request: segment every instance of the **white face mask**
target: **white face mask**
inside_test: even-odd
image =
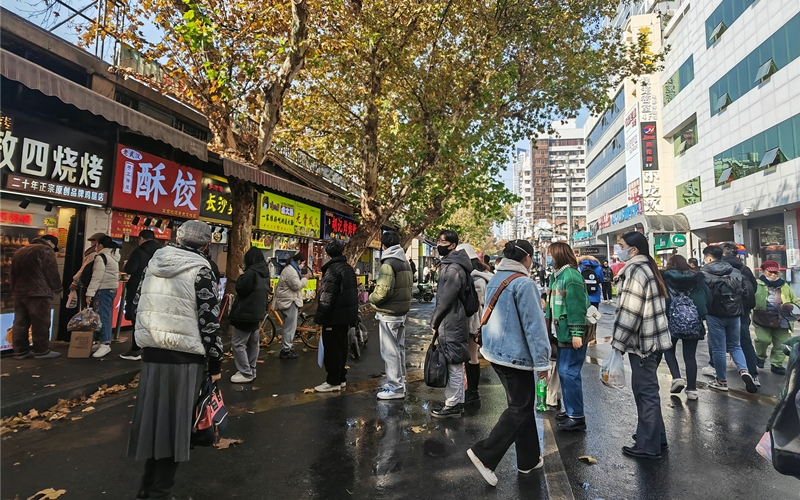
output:
[[[618,249],[616,255],[619,260],[623,262],[624,262],[628,261],[631,257],[630,253],[629,252],[631,247],[626,248],[628,249]]]

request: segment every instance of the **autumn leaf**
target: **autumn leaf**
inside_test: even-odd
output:
[[[40,378],[40,375],[32,375],[32,378]]]
[[[302,390],[303,394],[311,394],[315,392],[313,388],[307,388]]]
[[[74,417],[73,416],[70,420],[72,421],[76,421],[81,419],[84,417],[78,416]]]
[[[90,412],[95,410],[96,409],[92,406],[87,406],[81,411],[84,412]]]
[[[8,373],[2,373],[1,375],[0,373],[0,377],[7,377],[11,375]]]
[[[54,500],[65,494],[67,490],[63,489],[56,490],[52,488],[48,488],[38,492],[26,500]]]
[[[598,460],[592,456],[584,455],[585,456],[580,456],[579,455],[578,460],[582,460],[591,465],[593,464],[597,464]]]
[[[409,429],[413,432],[416,433],[420,433],[426,430],[424,427],[418,426],[413,426]]]
[[[47,388],[54,387],[57,385],[55,384],[47,384],[43,386],[45,387],[43,388]]]
[[[35,418],[36,418],[39,416],[39,412],[35,409],[31,409],[28,414],[27,416],[32,419]]]
[[[31,429],[49,430],[52,428],[51,424],[41,420],[37,420],[37,421],[32,422],[30,426]]]
[[[233,445],[234,446],[243,443],[243,440],[234,438],[221,438],[214,446],[215,448],[220,449],[226,449]]]

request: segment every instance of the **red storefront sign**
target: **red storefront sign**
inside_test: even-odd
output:
[[[31,214],[12,212],[4,211],[0,211],[0,223],[5,224],[20,225],[33,226],[33,217]]]
[[[139,216],[139,223],[134,226],[133,221],[135,214],[126,212],[114,211],[111,218],[111,224],[110,237],[117,239],[121,239],[127,236],[134,237],[138,237],[140,232],[145,229],[151,229],[155,234],[156,239],[170,240],[172,231],[171,229],[166,228],[168,222],[167,218],[162,220],[162,224],[158,227],[154,227],[155,220],[152,221],[150,226],[145,226],[144,222],[147,217],[143,216]]]
[[[128,209],[143,213],[151,213],[186,219],[197,219],[199,215],[200,199],[200,185],[203,172],[123,145],[118,145],[112,204],[114,208]]]

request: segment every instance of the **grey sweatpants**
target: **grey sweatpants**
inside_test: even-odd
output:
[[[292,347],[297,328],[298,316],[298,308],[296,304],[292,303],[288,309],[282,310],[280,311],[283,320],[282,335],[282,350],[290,350]]]
[[[255,378],[256,374],[256,367],[259,353],[260,339],[260,333],[258,328],[250,332],[241,330],[235,327],[231,339],[231,345],[236,368],[241,374],[247,378]]]

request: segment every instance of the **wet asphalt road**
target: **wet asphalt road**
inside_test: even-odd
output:
[[[376,326],[368,320],[372,338],[361,360],[349,360],[348,389],[341,394],[302,394],[302,390],[323,382],[325,373],[316,364],[316,352],[301,353],[300,360],[279,361],[277,344],[263,351],[258,377],[253,385],[233,387],[226,381],[234,371],[231,360],[225,363],[222,390],[232,418],[224,437],[241,439],[245,442],[231,449],[195,449],[191,461],[179,467],[175,491],[179,498],[209,499],[230,498],[317,498],[322,499],[489,498],[510,499],[565,498],[598,499],[759,498],[781,499],[800,498],[800,482],[777,474],[754,450],[773,407],[767,398],[752,398],[733,391],[728,396],[701,389],[698,402],[668,396],[668,376],[662,376],[662,404],[670,448],[661,462],[640,462],[621,455],[620,446],[628,444],[637,422],[631,389],[611,390],[599,384],[599,366],[588,362],[583,371],[589,432],[582,434],[551,433],[553,413],[547,411],[537,423],[546,447],[545,469],[524,477],[516,473],[513,447],[498,468],[498,488],[487,487],[464,455],[467,447],[486,436],[505,406],[504,392],[490,366],[482,369],[482,406],[469,412],[466,418],[442,421],[430,418],[427,410],[440,404],[443,392],[412,381],[409,396],[404,402],[376,402],[375,395],[382,371]],[[2,438],[1,499],[26,498],[45,488],[66,489],[65,499],[134,499],[142,466],[125,458],[134,392],[128,391],[105,399],[79,421],[55,421],[51,431],[24,431]],[[411,371],[421,362],[431,333],[423,321],[430,317],[431,304],[413,307],[407,327],[407,360]],[[590,350],[590,357],[603,357],[607,344]],[[588,465],[577,458],[588,454],[598,459],[597,465]],[[610,314],[601,321],[600,332],[611,324]],[[408,377],[419,381],[418,370]]]

